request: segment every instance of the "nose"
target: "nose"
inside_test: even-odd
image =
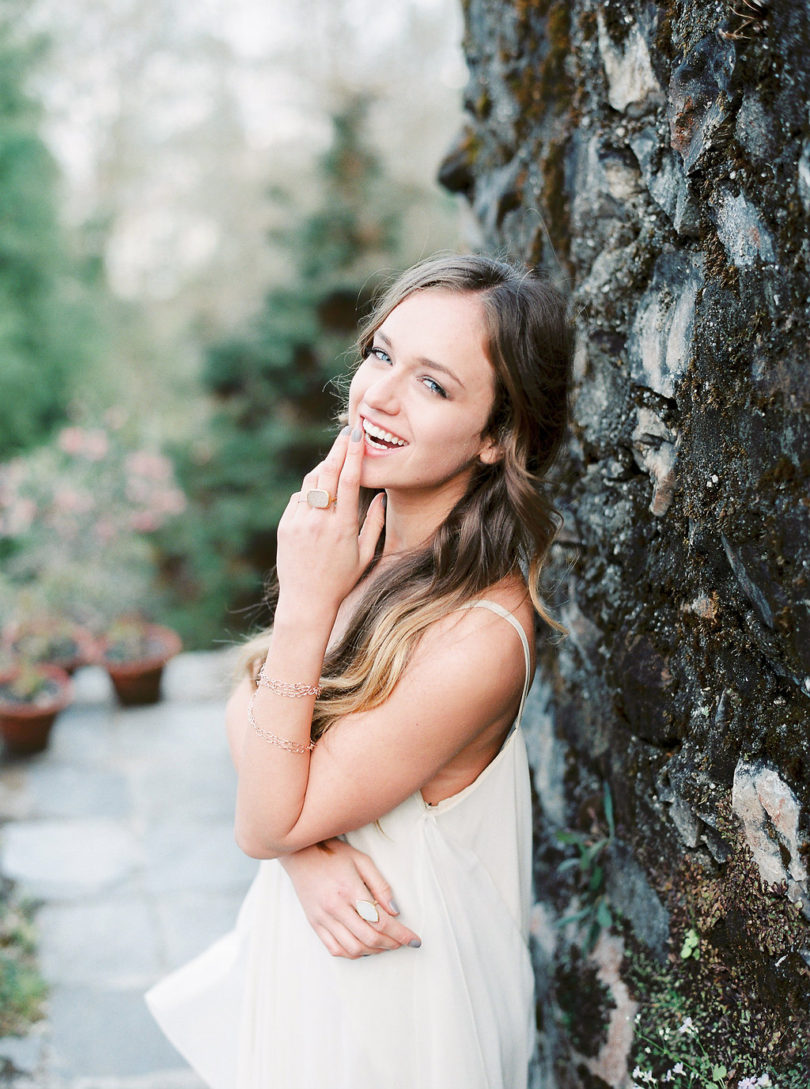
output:
[[[400,392],[400,377],[393,371],[389,371],[376,377],[374,381],[368,385],[363,393],[362,399],[371,409],[391,415],[395,414],[399,410]]]

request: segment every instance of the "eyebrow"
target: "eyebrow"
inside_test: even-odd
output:
[[[465,389],[464,385],[455,373],[451,369],[444,365],[426,357],[419,357],[417,360],[418,363],[448,376],[454,381],[463,389]],[[393,343],[385,333],[378,329],[375,334],[388,348],[393,350]]]

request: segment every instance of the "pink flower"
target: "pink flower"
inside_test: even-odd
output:
[[[128,455],[125,462],[128,472],[149,480],[164,482],[170,480],[172,473],[172,467],[170,461],[162,455],[143,450],[138,450]]]
[[[138,532],[147,533],[153,532],[159,528],[161,521],[153,511],[146,510],[137,512],[131,516],[130,523],[132,528]]]
[[[34,500],[26,497],[15,497],[13,501],[0,512],[0,536],[14,537],[23,534],[28,531],[35,519],[37,512],[37,506]]]
[[[62,429],[57,440],[59,448],[64,452],[72,456],[83,456],[91,461],[100,461],[107,455],[109,448],[109,442],[106,432],[100,429],[85,430],[75,426]]]
[[[185,510],[186,506],[186,498],[184,494],[180,489],[173,488],[162,491],[156,498],[156,505],[158,509],[167,514],[178,514]]]
[[[64,452],[70,455],[76,455],[82,452],[84,444],[84,431],[78,427],[73,426],[65,428],[60,432],[57,440],[60,449]]]
[[[56,492],[54,496],[54,505],[58,511],[68,513],[74,512],[79,513],[85,513],[93,508],[93,500],[91,496],[86,493],[70,488],[65,488]]]
[[[94,531],[96,538],[104,544],[108,544],[114,540],[117,535],[117,530],[114,522],[107,518],[100,518],[94,526]]]

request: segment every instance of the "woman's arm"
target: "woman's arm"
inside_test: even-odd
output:
[[[302,748],[309,742],[313,697],[293,699],[261,687],[253,700],[256,729],[244,729],[254,688],[247,678],[236,688],[227,709],[230,733],[243,732],[238,761],[236,836],[241,848],[254,857],[273,857],[294,851],[377,820],[428,782],[458,754],[507,726],[522,688],[525,665],[516,635],[502,634],[503,623],[486,610],[474,609],[454,614],[429,627],[392,694],[382,706],[343,718],[328,731],[312,753],[292,752],[266,740],[269,734]],[[362,443],[341,435],[326,461],[304,480],[303,493],[315,486],[337,495],[337,509],[315,510],[293,498],[279,528],[278,568],[280,591],[272,641],[264,672],[281,681],[315,685],[320,674],[325,650],[340,603],[355,585],[371,557],[384,517],[379,498],[371,507],[362,531],[357,518]]]
[[[280,860],[292,882],[297,897],[311,926],[331,955],[351,959],[407,946],[420,947],[420,937],[396,918],[399,913],[392,889],[371,858],[342,840],[335,839],[286,854]],[[234,715],[228,715],[228,739],[232,756],[237,772],[247,721]],[[377,905],[379,921],[373,925],[362,919],[355,907],[358,900],[367,900]]]
[[[241,805],[237,806],[237,842],[252,857],[275,857],[357,828],[383,816],[430,781],[463,750],[490,739],[494,727],[502,734],[516,711],[524,678],[523,656],[517,636],[488,610],[472,609],[442,619],[428,629],[392,694],[382,706],[343,718],[329,729],[308,758],[280,750],[260,767],[246,747],[240,756],[239,785]],[[280,825],[279,794],[291,781],[283,777],[294,760],[307,765],[305,781],[298,779],[293,818],[284,828]],[[247,680],[236,689],[228,705],[228,719],[234,732],[246,722],[251,686]],[[242,790],[246,776],[256,785],[249,798]]]

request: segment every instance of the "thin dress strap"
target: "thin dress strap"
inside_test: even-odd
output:
[[[526,699],[533,677],[531,670],[531,656],[528,641],[523,626],[512,613],[496,602],[484,599],[467,603],[459,608],[468,609],[478,607],[485,608],[497,614],[510,623],[519,636],[523,648],[525,663],[525,678],[522,696],[514,726],[517,728],[520,724]]]

